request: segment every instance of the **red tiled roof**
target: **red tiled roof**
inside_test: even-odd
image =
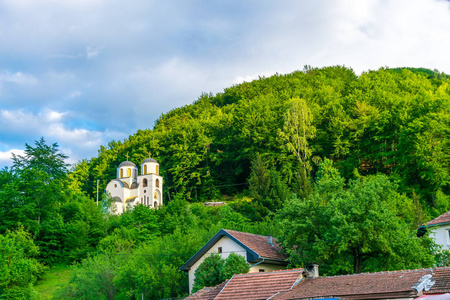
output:
[[[428,222],[427,221],[427,225],[433,225],[441,223],[446,223],[450,222],[450,211],[449,211],[432,220]]]
[[[266,299],[281,291],[287,291],[292,288],[296,281],[301,279],[303,269],[293,269],[287,270],[269,272],[253,273],[235,275],[222,290],[215,299],[244,299],[249,300]]]
[[[412,288],[419,280],[423,276],[431,273],[431,269],[420,269],[422,270],[400,271],[390,272],[368,273],[341,276],[321,277],[306,279],[301,282],[290,291],[276,296],[272,299],[300,299],[318,297],[340,297],[344,296],[351,297],[355,299],[363,299],[365,295],[401,293],[405,295],[411,294],[415,295],[415,290]]]
[[[433,273],[433,277],[432,277],[435,281],[435,283],[431,288],[429,291],[423,292],[426,294],[432,294],[449,293],[450,291],[450,267],[443,267],[441,268],[435,268]]]
[[[200,290],[186,298],[184,299],[187,300],[212,300],[216,297],[226,284],[229,281],[227,280],[222,283],[214,287],[206,287]]]
[[[273,246],[268,243],[268,236],[264,236],[248,233],[230,230],[224,230],[227,232],[249,248],[260,255],[261,257],[280,260],[285,260],[289,257],[282,252],[282,248],[277,244],[277,239],[273,238],[273,243],[272,241]]]

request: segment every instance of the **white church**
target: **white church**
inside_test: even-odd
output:
[[[128,209],[132,209],[136,204],[142,204],[151,208],[156,208],[161,205],[163,205],[163,178],[159,174],[159,164],[154,158],[148,158],[143,161],[141,165],[141,175],[138,175],[138,169],[133,162],[128,161],[128,154],[127,156],[127,161],[122,162],[117,169],[117,178],[110,181],[105,190],[113,199],[116,206],[115,214],[120,214]]]

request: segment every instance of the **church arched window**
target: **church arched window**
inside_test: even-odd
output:
[[[154,199],[158,199],[158,195],[157,192],[154,192]]]
[[[134,176],[134,178],[137,178],[137,169],[135,169]]]
[[[159,167],[160,166],[156,165],[156,175],[159,175]]]
[[[148,186],[148,182],[146,178],[144,178],[143,181],[143,187],[147,187]]]
[[[147,174],[147,165],[144,165],[144,175]]]
[[[156,187],[159,188],[159,179],[156,179],[155,184]]]
[[[129,167],[127,170],[127,177],[131,177],[131,170]]]
[[[154,202],[154,207],[156,208],[158,205],[157,201]]]
[[[123,178],[123,169],[120,169],[120,178]]]

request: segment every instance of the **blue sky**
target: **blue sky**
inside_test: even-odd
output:
[[[309,65],[316,67],[339,65],[351,67],[358,73],[383,67],[425,67],[450,73],[450,3],[443,0],[335,0],[265,1],[225,0],[219,1],[81,0],[0,0],[0,167],[9,166],[12,152],[20,154],[26,143],[31,144],[42,136],[50,143],[57,142],[64,153],[70,157],[69,163],[96,156],[99,145],[105,145],[112,140],[122,140],[139,129],[152,128],[156,119],[162,114],[176,107],[192,103],[203,93],[216,93],[231,85],[276,73],[289,73]]]

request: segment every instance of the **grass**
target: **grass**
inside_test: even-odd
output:
[[[66,283],[68,283],[72,275],[72,271],[69,266],[65,265],[56,265],[47,270],[47,271],[43,276],[36,284],[34,287],[37,292],[38,292],[40,300],[44,300],[51,299],[54,293],[58,287]]]

